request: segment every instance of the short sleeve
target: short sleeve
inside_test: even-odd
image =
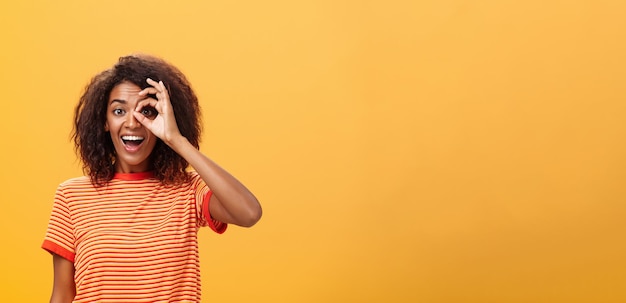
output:
[[[227,224],[219,221],[212,218],[209,207],[210,199],[212,195],[212,191],[210,189],[197,173],[193,172],[192,175],[192,181],[193,187],[195,191],[195,199],[196,205],[197,219],[198,225],[202,227],[209,226],[215,233],[221,234],[225,232],[227,228]]]
[[[74,263],[75,251],[75,240],[73,226],[69,208],[61,186],[60,185],[56,192],[52,210],[48,225],[47,231],[42,246],[42,248],[48,251],[48,252],[56,254]]]

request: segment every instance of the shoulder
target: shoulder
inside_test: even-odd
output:
[[[195,171],[188,171],[187,174],[190,178],[190,180],[195,180],[200,178],[200,175]]]
[[[88,185],[92,186],[92,184],[90,178],[86,176],[82,176],[80,177],[72,178],[60,183],[59,187],[63,188],[67,187]]]
[[[185,187],[190,187],[188,188],[195,189],[200,188],[206,186],[206,185],[200,175],[195,171],[188,171],[187,174],[188,176],[186,184],[185,182]]]
[[[68,191],[84,189],[93,189],[94,187],[89,177],[85,176],[81,176],[81,177],[72,178],[65,181],[59,184],[57,191],[64,191],[62,192]]]
[[[200,175],[195,171],[188,171],[187,173],[189,177],[189,181],[192,185],[196,185],[200,182],[204,182],[203,181]]]

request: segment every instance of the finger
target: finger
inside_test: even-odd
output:
[[[156,81],[150,78],[147,78],[147,83],[153,86],[158,92],[165,93],[167,94],[167,90],[163,82],[163,81],[156,82]]]
[[[137,93],[140,95],[142,95],[153,94],[155,95],[160,92],[159,91],[157,88],[153,87],[148,87]]]
[[[158,109],[159,103],[156,99],[151,98],[147,98],[140,101],[139,101],[135,107],[135,112],[141,112],[141,110],[145,107],[150,107],[154,108],[157,112],[158,115],[158,113],[159,107]]]
[[[136,111],[132,113],[135,118],[143,125],[149,129],[152,125],[153,121],[139,112]]]
[[[158,98],[160,100],[168,100],[169,102],[169,95],[168,91],[166,87],[162,81],[157,82],[150,78],[147,78],[146,80],[148,84],[152,85],[152,89],[151,87],[144,89],[146,90],[150,89],[149,92],[155,94]],[[153,87],[156,91],[152,90]]]
[[[146,98],[142,100],[146,100],[151,99],[157,101],[162,101],[165,103],[169,102],[169,97],[165,94],[157,91],[157,89],[152,87],[148,87],[150,88],[146,88],[140,92],[139,91],[139,95],[140,97],[144,97]]]
[[[159,85],[161,88],[163,93],[167,94],[169,97],[169,93],[163,81],[159,81]]]
[[[158,82],[157,82],[154,80],[150,78],[148,78],[147,77],[146,82],[149,84],[155,87],[159,86],[158,85]]]

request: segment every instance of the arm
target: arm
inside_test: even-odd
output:
[[[261,206],[255,196],[241,183],[229,173],[195,148],[186,138],[181,135],[177,126],[167,90],[164,84],[148,79],[147,82],[152,86],[143,90],[140,94],[155,94],[159,100],[145,99],[137,104],[134,114],[137,120],[150,130],[153,134],[162,140],[189,163],[198,173],[214,194],[210,197],[210,213],[213,218],[219,221],[246,227],[251,227],[259,220],[262,214]],[[157,110],[158,114],[154,119],[150,119],[139,113],[144,106],[151,106]]]
[[[185,139],[183,136],[169,143],[170,147],[190,163],[213,192],[209,202],[211,216],[217,220],[226,223],[230,223],[245,227],[251,227],[259,220],[262,214],[261,206],[255,196],[241,183],[229,173],[199,151]]]
[[[68,260],[53,253],[54,281],[52,294],[50,299],[50,303],[70,303],[73,301],[76,292],[74,278],[74,264]]]

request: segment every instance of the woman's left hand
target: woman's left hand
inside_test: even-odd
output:
[[[146,82],[152,86],[142,90],[139,94],[145,96],[149,94],[155,95],[158,99],[150,98],[146,98],[138,103],[133,114],[136,119],[156,136],[170,146],[177,139],[181,137],[179,129],[177,125],[167,89],[162,81],[157,82],[149,78]],[[155,111],[154,116],[146,115],[143,111],[151,109]]]

